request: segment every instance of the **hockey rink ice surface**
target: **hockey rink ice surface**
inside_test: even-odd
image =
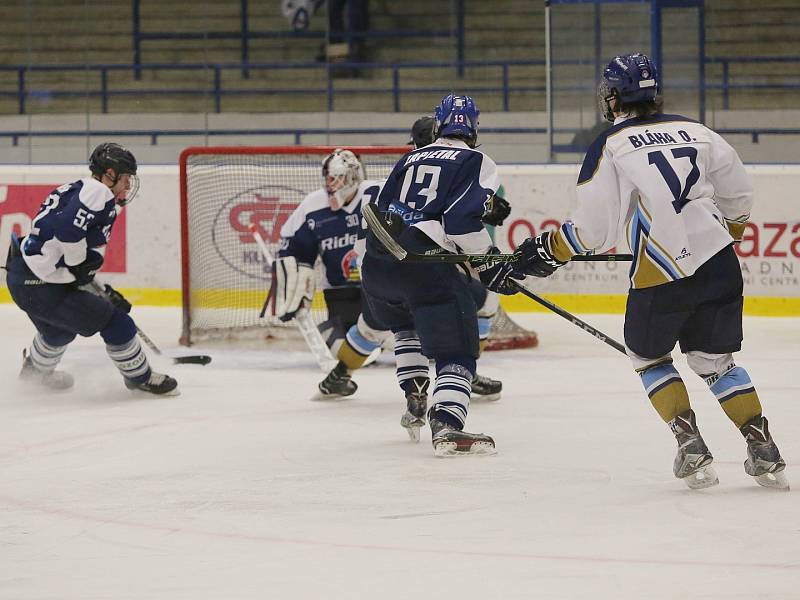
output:
[[[356,374],[359,390],[353,399],[329,403],[309,401],[322,375],[307,352],[178,347],[179,309],[133,308],[140,327],[170,355],[205,351],[214,357],[209,366],[153,364],[180,380],[181,397],[137,397],[125,389],[99,338],[76,341],[61,364],[77,378],[72,392],[50,396],[26,388],[17,380],[21,349],[30,343],[33,328],[15,307],[1,304],[0,383],[0,599],[45,599],[491,599],[800,599],[800,502],[797,491],[783,492],[759,487],[744,472],[745,444],[702,382],[678,359],[721,482],[716,488],[692,492],[671,475],[676,442],[650,405],[626,358],[557,316],[539,313],[511,315],[521,324],[539,332],[538,349],[489,353],[479,363],[481,373],[504,380],[503,398],[497,403],[473,403],[467,429],[493,434],[499,451],[496,457],[434,458],[427,429],[420,444],[411,444],[398,422],[404,406],[389,358]],[[738,358],[756,384],[794,489],[800,491],[800,319],[749,317],[745,323],[745,346]],[[585,315],[587,321],[620,340],[621,316]]]

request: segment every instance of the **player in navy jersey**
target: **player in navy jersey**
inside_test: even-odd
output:
[[[740,350],[742,339],[743,279],[733,244],[740,240],[753,203],[753,188],[736,151],[719,135],[702,124],[682,116],[662,114],[657,66],[646,56],[640,53],[617,56],[605,68],[597,94],[602,115],[614,125],[599,135],[588,150],[578,178],[577,208],[559,230],[528,239],[518,249],[527,264],[524,268],[530,275],[548,276],[575,255],[606,251],[617,244],[620,231],[625,228],[633,254],[624,330],[626,349],[654,407],[676,437],[678,450],[673,466],[674,475],[694,489],[718,484],[712,464],[713,457],[700,434],[685,385],[671,358],[676,342],[687,357],[688,366],[705,381],[726,414],[744,436],[747,446],[746,473],[763,486],[788,488],[784,462],[771,435],[755,388],[746,370],[734,362],[733,354]]]
[[[105,342],[108,354],[122,375],[127,388],[157,394],[177,394],[177,382],[169,376],[152,371],[138,340],[136,325],[128,314],[132,306],[114,289],[106,285],[104,294],[98,294],[92,285],[95,274],[102,266],[106,248],[119,210],[132,201],[138,189],[137,164],[133,154],[119,144],[103,143],[93,151],[89,160],[91,176],[59,187],[46,198],[32,222],[30,233],[21,240],[13,239],[6,265],[8,287],[13,300],[29,317],[38,331],[28,352],[23,352],[22,379],[60,390],[72,388],[74,380],[70,374],[55,370],[69,343],[78,335],[88,337],[99,332]]]
[[[436,456],[462,454],[494,454],[496,445],[490,436],[463,432],[479,350],[477,306],[458,267],[454,264],[398,262],[372,233],[368,232],[362,268],[367,301],[374,316],[394,332],[396,340],[402,340],[406,334],[417,341],[423,354],[435,361],[436,376],[428,418],[432,433],[432,442]],[[497,190],[496,164],[488,157],[476,149],[479,111],[471,97],[451,95],[444,97],[435,112],[436,141],[432,144],[415,150],[401,158],[386,181],[377,202],[379,211],[399,215],[407,226],[400,234],[401,244],[417,253],[452,251],[479,254],[497,252],[481,220]],[[512,293],[507,278],[515,273],[511,264],[486,263],[478,275],[489,289],[502,293]]]

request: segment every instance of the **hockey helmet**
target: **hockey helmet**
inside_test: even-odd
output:
[[[414,122],[411,131],[411,138],[408,143],[414,145],[415,148],[420,148],[430,144],[435,141],[434,131],[436,122],[434,118],[430,116],[423,116]]]
[[[472,97],[450,94],[445,97],[435,109],[434,115],[435,119],[435,137],[447,137],[456,136],[463,137],[469,146],[474,148],[477,142],[478,120],[480,112]]]
[[[601,112],[606,120],[613,122],[614,118],[610,103],[616,99],[622,105],[640,102],[651,102],[655,100],[660,90],[659,76],[656,65],[647,55],[640,53],[615,56],[604,70],[602,78],[598,87],[598,101]]]
[[[350,150],[336,149],[324,159],[322,166],[322,173],[325,180],[325,186],[328,196],[330,208],[335,211],[351,201],[356,192],[359,185],[365,178],[365,169],[358,156]]]
[[[118,204],[123,206],[131,202],[138,191],[139,183],[137,176],[137,162],[133,154],[126,148],[116,143],[108,142],[98,145],[92,152],[89,159],[89,168],[91,173],[100,179],[106,174],[108,169],[112,169],[115,174],[113,182],[115,186],[121,176],[125,174],[130,175],[130,188],[117,197]]]

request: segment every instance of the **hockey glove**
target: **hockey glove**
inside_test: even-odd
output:
[[[93,279],[102,266],[104,258],[101,254],[90,249],[87,253],[86,259],[82,262],[73,266],[66,267],[75,278],[75,282],[77,286],[81,286],[89,284]]]
[[[104,288],[107,299],[116,307],[126,313],[130,313],[132,306],[128,300],[120,293],[109,285],[107,283]]]
[[[540,277],[547,277],[553,274],[555,271],[566,263],[559,260],[555,257],[551,247],[551,242],[552,232],[546,231],[533,238],[526,239],[517,249],[515,253],[520,256],[521,269],[525,274]]]
[[[486,288],[499,294],[511,295],[517,292],[516,288],[513,284],[512,279],[524,279],[525,275],[518,268],[518,262],[491,262],[487,261],[474,267],[479,276],[481,281]],[[500,254],[499,248],[493,247],[487,252],[490,254]]]
[[[489,225],[496,226],[502,225],[504,221],[511,213],[511,208],[509,203],[502,197],[495,194],[486,204],[486,210],[481,218],[482,222]]]

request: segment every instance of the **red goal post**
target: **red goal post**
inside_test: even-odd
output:
[[[250,147],[189,147],[180,154],[181,265],[183,317],[181,343],[186,344],[216,340],[263,340],[273,338],[296,338],[294,328],[270,316],[262,320],[259,315],[271,283],[271,274],[251,232],[251,225],[257,229],[272,251],[276,254],[282,226],[305,195],[323,186],[321,167],[323,159],[338,147],[345,147],[358,154],[365,166],[367,179],[385,179],[399,159],[412,148],[408,146],[301,146]],[[536,346],[536,336],[513,323],[505,314],[501,313],[490,337],[490,348]],[[317,294],[312,305],[312,318],[319,324],[328,317],[321,294]]]

